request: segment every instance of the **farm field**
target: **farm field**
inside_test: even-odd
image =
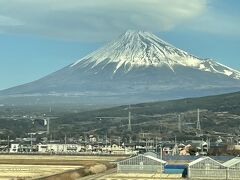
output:
[[[182,179],[181,174],[162,174],[156,173],[158,174],[153,174],[147,173],[149,174],[141,173],[118,173],[114,172],[112,173],[110,172],[109,174],[105,173],[97,175],[84,177],[83,180],[151,180],[155,179],[170,180]],[[80,180],[83,178],[79,178],[79,180]]]
[[[50,165],[17,165],[1,164],[0,167],[0,179],[29,179],[38,178],[51,175],[56,174],[62,173],[66,171],[75,170],[82,168],[84,167],[80,166],[70,166]]]
[[[64,177],[64,174],[68,174],[68,179],[75,179],[89,174],[96,173],[107,170],[107,169],[112,167],[113,165],[110,164],[110,162],[123,158],[124,157],[96,156],[73,156],[51,155],[52,156],[46,155],[0,155],[0,179],[37,179],[41,178],[46,177],[45,179],[55,179],[54,176],[58,177],[58,179],[65,179],[66,175]],[[57,176],[62,173],[62,178]]]

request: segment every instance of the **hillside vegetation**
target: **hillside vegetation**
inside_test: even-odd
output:
[[[177,129],[178,115],[180,114],[183,122],[189,123],[195,123],[197,118],[196,109],[200,108],[200,118],[202,123],[202,127],[208,130],[217,130],[221,129],[226,132],[239,131],[240,117],[240,92],[235,93],[197,98],[191,98],[169,101],[135,104],[131,104],[130,108],[132,115],[133,132],[137,133],[150,131],[152,132],[161,130],[162,132],[167,131],[173,131]],[[91,133],[96,132],[101,134],[110,133],[121,135],[122,134],[117,132],[127,133],[126,132],[128,120],[129,105],[115,107],[72,114],[67,114],[55,120],[54,124],[55,124],[53,131],[63,130],[66,132],[71,132],[71,134],[87,132]]]

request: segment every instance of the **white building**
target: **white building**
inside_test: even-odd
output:
[[[126,154],[131,155],[139,153],[137,152],[139,151],[134,151],[132,147],[120,146],[116,144],[112,144],[114,145],[106,146],[102,147],[102,151],[107,153],[116,154]]]
[[[81,151],[82,147],[81,145],[77,144],[39,144],[38,147],[38,152],[43,153],[49,152],[54,153],[76,153]]]
[[[48,149],[47,150],[48,146],[45,144],[39,144],[37,145],[38,149],[38,152],[42,153],[46,153]]]
[[[19,151],[20,145],[21,144],[11,144],[10,151],[10,153],[14,153]]]

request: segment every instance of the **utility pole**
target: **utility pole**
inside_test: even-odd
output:
[[[10,149],[9,145],[10,147],[9,138],[9,134],[7,138],[8,150],[8,154],[10,150]]]
[[[50,118],[48,116],[47,121],[47,135],[51,134],[50,133]]]
[[[67,143],[67,137],[65,133],[64,142],[66,146]]]
[[[132,139],[130,135],[129,140],[130,145],[132,143]]]
[[[145,147],[147,153],[148,151],[148,140],[147,138],[145,142],[146,144],[146,149]]]
[[[157,135],[155,138],[155,151],[157,154],[157,142],[158,144]]]
[[[66,143],[67,145],[67,137],[65,133],[64,142],[64,147],[63,145],[64,149],[65,153],[67,150]]]
[[[108,141],[108,137],[106,132],[106,137],[105,142],[107,147]]]
[[[130,106],[129,104],[129,109],[128,122],[128,131],[132,131],[131,122],[131,115]]]
[[[162,144],[160,144],[160,159],[163,160],[163,153],[162,155],[163,152],[162,148]]]
[[[30,152],[32,152],[33,146],[32,137],[32,133],[30,133],[31,142],[30,140],[31,144],[31,148]]]

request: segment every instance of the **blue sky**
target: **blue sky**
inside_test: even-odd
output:
[[[88,53],[96,49],[128,29],[134,29],[150,31],[154,33],[166,41],[190,53],[203,58],[211,58],[221,63],[236,69],[240,70],[239,52],[240,48],[240,1],[236,0],[124,0],[120,1],[104,0],[93,0],[89,1],[83,0],[16,0],[0,0],[0,89],[3,89],[29,82],[38,79],[67,65],[79,59]]]

